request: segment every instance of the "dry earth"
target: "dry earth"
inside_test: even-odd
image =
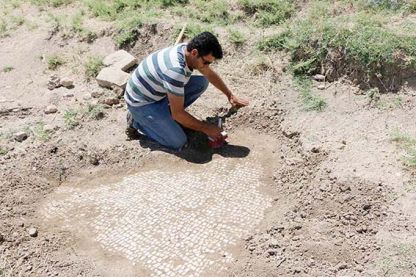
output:
[[[11,65],[15,70],[0,73],[0,116],[1,148],[8,150],[0,159],[0,276],[147,276],[153,273],[145,266],[135,265],[122,253],[109,250],[94,241],[87,221],[67,226],[63,219],[48,223],[42,211],[44,205],[65,188],[83,189],[110,186],[124,178],[153,168],[170,172],[175,165],[179,171],[204,169],[207,175],[220,174],[215,164],[220,161],[233,168],[248,161],[262,165],[260,182],[264,184],[261,194],[273,200],[259,222],[246,225],[245,233],[231,243],[233,255],[221,269],[213,266],[206,276],[414,276],[416,272],[416,218],[413,212],[416,204],[416,181],[414,169],[403,167],[400,149],[391,140],[391,132],[397,127],[416,137],[416,93],[415,80],[410,80],[398,94],[381,94],[381,106],[370,105],[368,97],[357,88],[342,80],[326,84],[326,90],[312,89],[327,99],[328,107],[321,113],[304,111],[290,76],[284,72],[285,60],[278,56],[270,56],[267,67],[258,65],[252,50],[256,35],[241,49],[225,43],[226,37],[218,30],[226,52],[225,59],[214,66],[235,92],[252,100],[249,107],[227,114],[225,98],[212,87],[191,108],[192,113],[201,118],[225,115],[225,127],[230,135],[230,146],[216,153],[202,146],[207,142],[197,135],[192,141],[192,147],[183,153],[169,153],[147,141],[127,141],[124,133],[126,108],[124,104],[105,107],[104,118],[98,120],[85,118],[72,130],[66,126],[63,115],[66,109],[92,104],[107,97],[116,97],[113,91],[101,89],[92,81],[85,80],[80,65],[89,53],[107,55],[116,50],[106,27],[97,27],[92,20],[90,25],[104,32],[94,43],[81,42],[76,38],[63,39],[44,24],[33,30],[23,26],[11,35],[0,40],[0,65]],[[139,58],[170,43],[174,25],[161,24],[156,26],[145,26],[137,43],[129,52]],[[56,52],[62,53],[70,61],[56,72],[49,71],[42,56]],[[73,78],[75,87],[48,90],[47,81],[52,74]],[[45,124],[50,127],[49,140],[41,141],[37,128]],[[24,129],[30,136],[22,142],[14,141],[13,133]],[[25,13],[35,19],[41,17],[38,11],[26,6]],[[58,113],[45,114],[44,109],[51,104],[57,105]],[[241,218],[239,209],[230,212],[232,218]],[[37,228],[37,237],[29,236],[29,228]],[[98,99],[91,96],[93,92],[102,92]],[[400,105],[393,104],[399,95],[402,100]],[[59,12],[72,13],[71,8]]]

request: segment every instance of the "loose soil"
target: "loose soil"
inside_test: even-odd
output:
[[[233,113],[229,112],[225,97],[212,87],[191,107],[190,113],[207,120],[217,115],[224,116],[230,143],[248,148],[252,153],[267,150],[267,155],[260,155],[261,162],[268,164],[265,178],[269,179],[270,187],[267,193],[273,197],[272,207],[267,210],[261,223],[239,242],[237,253],[220,276],[397,276],[411,276],[415,274],[416,254],[415,226],[416,172],[403,166],[401,159],[402,152],[391,140],[391,131],[398,127],[416,138],[416,99],[415,80],[410,79],[397,94],[383,94],[375,107],[359,89],[342,79],[327,85],[325,90],[315,89],[320,84],[314,83],[313,93],[318,93],[327,100],[328,106],[322,113],[304,111],[289,74],[284,72],[285,62],[284,57],[270,56],[270,66],[258,66],[251,55],[256,36],[241,49],[228,44],[220,29],[219,36],[226,50],[224,59],[214,66],[234,92],[250,99],[250,106]],[[10,36],[0,40],[0,56],[3,64],[16,68],[10,72],[0,72],[0,116],[1,148],[7,150],[0,160],[0,276],[112,276],[121,274],[117,269],[125,269],[122,276],[147,276],[146,272],[139,273],[129,269],[129,261],[122,257],[103,262],[98,258],[102,253],[83,251],[76,230],[53,228],[45,222],[40,213],[42,203],[60,187],[72,182],[104,180],[110,184],[116,178],[137,173],[142,166],[162,163],[167,159],[191,165],[200,164],[208,165],[217,158],[230,159],[239,154],[244,160],[241,148],[223,152],[213,152],[205,147],[206,139],[191,133],[191,147],[182,153],[170,153],[146,140],[127,140],[124,133],[126,108],[124,104],[106,107],[103,120],[85,118],[73,129],[68,128],[63,117],[65,109],[97,103],[98,99],[91,97],[91,92],[102,91],[105,97],[115,97],[114,92],[99,88],[94,81],[87,82],[79,65],[89,53],[107,55],[116,49],[106,31],[92,45],[74,38],[63,39],[57,34],[52,34],[47,26],[42,26],[30,31],[23,26]],[[140,59],[157,48],[168,46],[174,25],[144,26],[137,44],[129,50]],[[55,52],[63,53],[69,62],[55,72],[49,71],[40,57]],[[47,82],[52,73],[74,79],[74,88],[48,90]],[[31,133],[39,121],[52,126],[53,130],[46,142]],[[16,142],[10,134],[24,129],[31,135],[23,142]],[[44,109],[51,104],[58,106],[58,114],[44,114]],[[30,238],[27,230],[34,226],[39,234]],[[401,98],[400,105],[395,105],[397,97]],[[217,272],[209,275],[219,276]]]

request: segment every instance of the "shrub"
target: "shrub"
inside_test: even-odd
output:
[[[65,60],[60,56],[56,54],[53,54],[47,58],[47,61],[48,69],[52,70],[56,70],[57,68],[65,63]]]
[[[98,56],[91,56],[87,58],[87,60],[84,65],[85,70],[85,74],[89,80],[90,77],[91,78],[95,78],[103,67],[104,67],[103,62],[103,58]]]
[[[248,15],[252,15],[256,14],[256,23],[261,26],[268,26],[282,23],[284,21],[293,15],[295,11],[295,5],[293,1],[289,0],[239,0],[239,4],[241,5],[243,9]]]

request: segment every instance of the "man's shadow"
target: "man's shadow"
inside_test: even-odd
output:
[[[188,138],[188,145],[183,149],[179,151],[175,151],[167,148],[161,145],[145,136],[141,136],[138,138],[140,145],[144,148],[148,148],[152,151],[161,151],[172,154],[189,162],[200,164],[206,163],[211,161],[213,154],[218,154],[224,157],[231,158],[241,158],[245,157],[250,153],[250,149],[244,146],[234,145],[226,143],[225,145],[220,148],[213,149],[208,146],[208,139],[206,135],[202,133],[187,129],[186,128],[185,132]]]

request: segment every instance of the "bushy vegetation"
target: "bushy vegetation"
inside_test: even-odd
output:
[[[323,111],[324,109],[327,105],[324,99],[318,95],[315,95],[312,91],[312,83],[310,79],[303,77],[295,77],[294,82],[295,88],[299,91],[303,106],[306,111]]]
[[[268,26],[282,23],[284,21],[293,15],[295,11],[295,6],[294,1],[288,0],[239,0],[239,3],[248,15],[256,15],[256,23],[261,26]]]
[[[90,56],[84,64],[86,78],[95,78],[103,67],[104,67],[103,62],[103,58],[98,56]]]
[[[285,50],[291,55],[291,68],[295,74],[307,74],[320,73],[323,65],[333,63],[336,59],[341,65],[347,73],[352,67],[370,78],[375,76],[380,79],[388,68],[407,69],[416,69],[416,40],[413,35],[399,33],[387,28],[390,18],[371,13],[361,12],[354,14],[333,16],[329,6],[323,1],[316,1],[308,17],[295,20],[287,24],[285,29],[279,34],[265,39],[258,44],[259,48],[264,51]]]
[[[407,134],[401,131],[401,130],[397,128],[393,130],[391,137],[392,141],[398,143],[401,148],[405,151],[405,155],[403,156],[403,160],[404,164],[410,167],[416,167],[416,139],[411,137]]]
[[[55,70],[59,67],[65,63],[65,59],[61,56],[57,54],[53,54],[47,57],[47,61],[48,69],[53,70]]]

